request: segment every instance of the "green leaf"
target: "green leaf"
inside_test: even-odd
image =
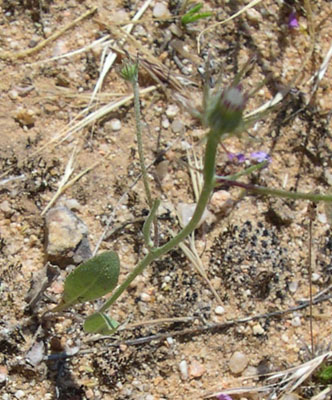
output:
[[[200,9],[204,6],[203,5],[202,3],[198,3],[197,5],[190,9],[187,13],[183,15],[181,19],[181,23],[184,25],[195,22],[196,21],[200,19],[206,18],[212,16],[212,12],[207,12],[199,13]]]
[[[111,251],[109,252],[105,252],[92,258],[86,262],[77,267],[65,280],[63,297],[59,305],[51,310],[53,312],[59,312],[75,304],[94,300],[101,297],[110,292],[116,287],[118,280],[120,266],[120,262],[117,253]]]
[[[107,335],[107,334],[111,334],[116,331],[119,325],[119,323],[107,315],[103,313],[95,313],[87,318],[84,323],[84,331],[87,333],[97,333]]]

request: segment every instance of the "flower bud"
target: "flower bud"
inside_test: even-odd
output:
[[[138,67],[137,63],[133,63],[129,61],[122,65],[120,72],[121,77],[125,80],[132,82],[137,79],[138,73]]]
[[[243,112],[247,101],[247,96],[242,93],[240,84],[237,86],[232,86],[222,91],[221,95],[215,96],[214,100],[211,103],[208,118],[208,124],[213,131],[217,132],[221,135],[228,133],[233,133],[242,121]]]

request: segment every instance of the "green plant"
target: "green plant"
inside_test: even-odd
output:
[[[323,365],[317,373],[317,375],[316,375],[319,380],[320,381],[324,384],[331,384],[332,382],[332,365],[325,365],[327,364]]]
[[[203,6],[203,4],[202,3],[198,3],[193,7],[185,14],[181,17],[181,24],[185,26],[190,23],[196,22],[196,21],[200,19],[207,18],[213,15],[213,13],[211,12],[199,12]]]
[[[309,193],[292,193],[280,190],[249,185],[238,181],[238,179],[266,166],[269,161],[268,156],[261,152],[256,154],[257,164],[231,176],[220,177],[215,175],[216,159],[219,143],[226,137],[230,135],[237,135],[245,129],[250,121],[244,119],[243,114],[249,95],[244,93],[239,83],[241,77],[247,68],[247,64],[229,86],[223,89],[218,85],[213,91],[209,86],[209,77],[207,71],[205,83],[202,110],[196,110],[187,105],[193,115],[200,119],[201,123],[209,129],[206,139],[203,170],[203,186],[193,216],[187,225],[163,245],[158,247],[156,237],[151,238],[152,227],[157,224],[156,217],[160,199],[153,200],[150,189],[144,161],[144,152],[141,135],[141,128],[138,91],[138,65],[130,63],[124,66],[121,73],[122,77],[132,84],[135,98],[134,104],[135,108],[136,128],[139,156],[147,201],[150,211],[143,227],[143,234],[147,250],[146,255],[114,292],[112,296],[102,305],[98,312],[85,319],[84,328],[85,332],[109,334],[116,330],[118,323],[109,317],[106,312],[128,287],[133,280],[152,262],[158,259],[177,246],[193,232],[199,224],[214,188],[221,182],[239,186],[254,193],[314,201],[332,201],[332,196],[317,195]],[[57,312],[61,311],[79,302],[91,301],[112,291],[117,284],[120,262],[115,252],[106,252],[95,257],[80,266],[69,275],[66,280],[63,298],[60,304],[51,311]],[[154,229],[155,236],[158,230]],[[261,118],[261,114],[256,117]]]

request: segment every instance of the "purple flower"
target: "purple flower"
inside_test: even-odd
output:
[[[271,161],[271,157],[266,153],[262,151],[258,151],[250,154],[250,158],[253,160],[257,161],[259,163],[264,162],[262,161],[267,161],[269,164]]]
[[[246,161],[246,158],[244,154],[242,153],[229,153],[227,154],[230,161],[236,160],[238,163],[242,163]]]
[[[216,398],[219,400],[232,400],[231,396],[230,396],[226,394],[219,394]]]
[[[297,20],[295,11],[292,11],[290,15],[289,16],[288,22],[288,26],[290,29],[294,29],[299,27],[299,25],[298,20]]]

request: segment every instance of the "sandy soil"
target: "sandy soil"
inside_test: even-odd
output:
[[[111,315],[127,328],[108,338],[96,338],[83,334],[82,319],[97,309],[101,302],[77,306],[65,313],[42,320],[42,314],[59,302],[64,280],[72,266],[62,267],[59,275],[31,311],[26,296],[37,273],[46,265],[44,218],[42,212],[54,195],[71,155],[75,152],[75,176],[87,168],[94,167],[65,192],[61,199],[75,199],[79,204],[77,215],[88,225],[91,248],[95,247],[108,222],[110,231],[125,222],[132,222],[103,240],[99,250],[116,250],[121,258],[121,281],[145,252],[140,228],[148,210],[141,181],[136,182],[140,172],[136,147],[134,114],[131,100],[66,137],[67,126],[82,120],[80,112],[87,107],[100,72],[103,47],[99,46],[56,61],[49,59],[86,46],[108,35],[119,48],[141,57],[141,89],[161,85],[142,97],[145,152],[154,196],[162,198],[161,241],[169,236],[167,229],[180,229],[173,209],[181,202],[195,202],[186,148],[194,149],[198,159],[202,160],[203,148],[200,139],[205,131],[180,108],[173,116],[168,107],[176,104],[175,91],[182,90],[193,102],[201,102],[202,84],[197,68],[204,66],[204,58],[210,50],[214,78],[223,70],[222,84],[227,85],[250,56],[257,56],[253,69],[243,81],[243,87],[248,91],[268,77],[268,82],[248,103],[249,112],[291,85],[291,90],[278,109],[259,122],[241,139],[229,139],[224,143],[228,150],[247,154],[260,150],[270,153],[272,164],[252,178],[250,182],[290,190],[325,193],[331,183],[331,87],[332,71],[330,66],[312,98],[313,78],[331,45],[332,31],[329,0],[312,3],[313,15],[308,18],[301,2],[266,1],[231,21],[205,33],[201,39],[201,54],[197,53],[197,36],[203,29],[227,18],[241,8],[233,2],[206,2],[204,7],[217,13],[210,19],[198,21],[186,30],[180,28],[177,1],[169,1],[168,8],[173,20],[153,21],[153,1],[126,41],[123,33],[115,23],[132,18],[143,3],[128,1],[26,1],[2,0],[1,6],[0,63],[0,152],[1,174],[0,227],[1,290],[0,355],[0,399],[127,399],[154,400],[199,399],[231,387],[264,385],[264,378],[245,378],[253,374],[263,375],[297,365],[310,358],[309,308],[222,327],[225,322],[293,308],[309,296],[308,272],[309,242],[309,202],[280,200],[248,195],[237,201],[227,215],[196,231],[195,244],[208,278],[221,299],[220,304],[205,281],[180,249],[176,249],[147,269],[112,308]],[[315,295],[330,286],[332,273],[331,258],[332,244],[323,204],[318,204],[313,222],[312,266],[314,274],[313,290]],[[119,76],[120,53],[113,68],[108,73],[90,112],[131,93],[130,88]],[[317,354],[327,348],[331,340],[331,299],[313,307],[313,336]],[[36,45],[96,5],[98,10],[40,49]],[[229,362],[235,350],[246,355],[248,366],[237,376],[230,371]],[[241,169],[219,148],[218,174],[233,173]],[[43,343],[45,360],[32,367],[25,359],[35,343]],[[322,387],[308,384],[297,390],[300,396],[310,398]],[[300,27],[291,30],[287,20],[294,6]],[[315,46],[311,53],[310,18],[316,26]],[[244,393],[233,398],[267,398],[263,395]],[[189,368],[189,376],[180,373],[179,366],[184,360]],[[121,120],[121,130],[113,130],[113,118]],[[234,199],[239,197],[239,188],[228,189]],[[79,351],[67,359],[62,355],[75,349]],[[36,52],[22,54],[27,48]]]

